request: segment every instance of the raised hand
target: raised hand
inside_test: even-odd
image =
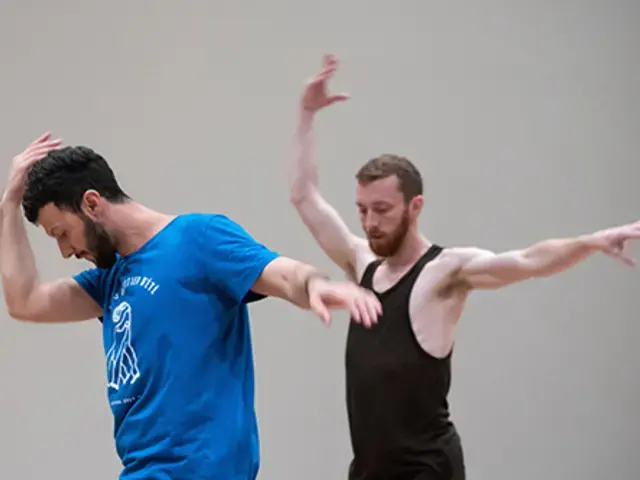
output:
[[[21,202],[24,191],[27,176],[30,169],[35,163],[43,158],[51,151],[59,148],[62,144],[61,139],[51,139],[51,133],[47,132],[34,141],[21,153],[14,157],[9,176],[9,180],[4,194],[3,201],[8,200],[14,202]]]
[[[594,241],[594,245],[604,253],[613,258],[618,260],[631,267],[635,267],[637,262],[628,252],[626,248],[628,240],[640,239],[640,220],[632,223],[607,229],[597,232],[593,235]]]
[[[322,70],[308,81],[301,100],[302,108],[307,111],[315,112],[325,107],[348,99],[349,95],[345,93],[333,94],[329,94],[327,90],[328,81],[333,77],[337,69],[338,62],[335,56],[331,55],[325,55],[323,59]]]
[[[367,327],[371,327],[378,322],[378,318],[382,313],[382,306],[374,293],[350,282],[332,282],[320,279],[309,284],[309,297],[310,309],[328,326],[331,322],[331,309],[344,309],[348,310],[353,320]]]

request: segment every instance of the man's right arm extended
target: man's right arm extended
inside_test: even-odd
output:
[[[73,278],[65,278],[49,283],[41,283],[38,276],[34,255],[29,243],[20,205],[13,201],[3,199],[0,205],[1,212],[0,241],[0,266],[4,296],[9,315],[15,319],[24,321],[50,323],[79,321],[97,318],[102,314],[101,308]]]

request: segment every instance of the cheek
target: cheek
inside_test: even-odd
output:
[[[86,239],[84,233],[81,231],[76,231],[78,232],[74,232],[73,236],[71,238],[72,243],[75,248],[77,248],[84,249],[86,245]]]
[[[401,217],[395,212],[390,212],[380,217],[380,223],[385,229],[390,230],[394,230],[400,223]]]

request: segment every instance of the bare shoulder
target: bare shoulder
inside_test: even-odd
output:
[[[495,254],[491,251],[483,248],[472,246],[455,246],[444,249],[443,253],[451,262],[456,262],[460,268],[466,263],[477,258],[489,257]]]
[[[486,254],[486,251],[480,248],[469,246],[453,246],[443,248],[441,252],[432,263],[442,267],[445,266],[450,269],[454,270],[457,268],[461,267],[467,262],[479,256]]]
[[[358,283],[361,280],[365,270],[369,264],[378,258],[371,249],[367,240],[361,237],[353,236],[352,242],[353,250],[352,280]]]
[[[418,283],[421,289],[425,289],[435,293],[449,295],[457,286],[457,280],[458,274],[465,265],[470,261],[476,258],[487,255],[493,255],[490,251],[481,248],[469,246],[453,246],[444,248],[440,254],[432,261],[428,263],[419,276]]]

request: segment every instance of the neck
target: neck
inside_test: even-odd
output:
[[[432,243],[423,235],[419,231],[411,229],[407,234],[397,252],[392,256],[385,258],[385,263],[391,268],[397,268],[401,269],[413,264],[431,247]]]
[[[118,252],[122,256],[126,256],[131,254],[140,248],[170,222],[174,216],[157,212],[135,202],[129,202],[120,204],[112,204],[104,221],[105,226],[112,235]]]

